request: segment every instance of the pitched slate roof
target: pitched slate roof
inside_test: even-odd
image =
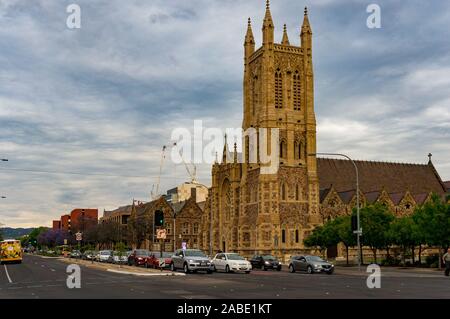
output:
[[[355,161],[359,172],[360,189],[364,193],[378,192],[384,188],[389,193],[403,193],[409,190],[411,194],[427,194],[431,191],[441,195],[446,192],[445,186],[431,162],[427,164],[409,164],[366,161]],[[320,189],[326,189],[332,186],[339,192],[344,192],[350,190],[355,189],[355,169],[351,162],[347,160],[322,158],[318,158],[317,160]]]
[[[450,193],[450,181],[445,181],[444,184],[448,192]]]

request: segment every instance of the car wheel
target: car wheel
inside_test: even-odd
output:
[[[188,265],[185,263],[183,267],[184,273],[187,274],[190,272],[189,269]]]
[[[229,267],[230,266],[226,265],[225,270],[226,273],[229,273],[230,271]]]
[[[295,273],[295,269],[293,265],[291,265],[293,264],[289,265],[289,270],[291,273]]]
[[[313,274],[313,270],[311,266],[308,266],[307,269],[307,273],[309,274]]]
[[[281,266],[279,266],[278,268],[277,266],[277,271],[281,271]]]
[[[217,270],[214,264],[213,267],[213,271],[216,272],[217,272]]]
[[[175,273],[176,269],[174,265],[174,263],[171,263],[170,265],[170,269],[173,273],[174,271]]]
[[[269,269],[267,267],[263,266],[264,271],[267,271]]]
[[[212,270],[207,270],[207,274],[212,274]]]
[[[145,268],[150,268],[149,264],[146,262],[145,264]]]
[[[245,271],[246,274],[250,274],[250,271]]]
[[[329,275],[332,275],[333,274],[333,270],[326,273]]]

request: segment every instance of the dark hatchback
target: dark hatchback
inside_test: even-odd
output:
[[[271,255],[255,255],[250,261],[251,264],[253,269],[257,269],[258,268],[262,269],[266,271],[269,269],[280,271],[282,267],[281,263],[279,262],[277,258]]]

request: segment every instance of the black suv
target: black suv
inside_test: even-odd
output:
[[[253,269],[258,268],[263,269],[266,271],[269,269],[280,271],[282,267],[281,263],[277,260],[277,258],[271,255],[255,255],[250,261],[251,264]]]

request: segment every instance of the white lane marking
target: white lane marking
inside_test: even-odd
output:
[[[10,284],[11,282],[12,284],[12,281],[10,277],[7,269],[6,264],[4,264],[4,268],[6,273],[7,278]]]
[[[57,270],[50,268],[51,271],[54,272]]]

